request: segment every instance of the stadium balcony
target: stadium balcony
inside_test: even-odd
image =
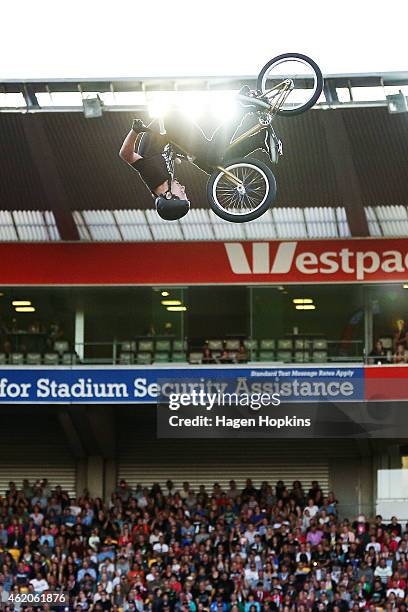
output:
[[[220,365],[225,364],[236,365],[248,363],[294,364],[339,363],[360,363],[364,361],[363,343],[361,340],[339,341],[327,340],[320,335],[310,336],[306,338],[285,337],[277,339],[267,338],[256,339],[246,338],[210,339],[202,345],[194,341],[183,341],[169,337],[141,337],[137,339],[115,342],[91,342],[81,345],[70,343],[66,341],[56,342],[52,348],[43,350],[39,349],[27,351],[24,347],[19,350],[0,351],[0,366],[47,366],[98,365],[143,366],[161,364]]]

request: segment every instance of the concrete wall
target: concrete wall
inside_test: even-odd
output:
[[[330,461],[330,475],[332,488],[339,502],[339,513],[341,517],[352,519],[360,513],[370,515],[374,512],[373,479],[373,464],[371,455],[353,458],[332,458]]]

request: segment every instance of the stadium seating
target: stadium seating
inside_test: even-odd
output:
[[[328,355],[327,351],[319,350],[313,350],[312,357],[312,361],[315,363],[324,363],[328,361]]]
[[[147,365],[151,364],[152,360],[152,356],[151,352],[143,351],[137,353],[137,357],[136,360],[137,364],[142,365]]]
[[[275,350],[276,346],[276,343],[274,339],[261,339],[259,343],[259,346],[260,350]]]
[[[256,361],[263,363],[267,362],[300,363],[325,363],[331,360],[348,361],[355,360],[354,355],[343,355],[335,353],[333,358],[329,352],[329,344],[327,339],[319,337],[312,337],[304,338],[300,337],[274,338],[242,338],[210,339],[204,343],[209,350],[212,357],[216,363],[225,349],[228,354],[228,362],[235,363],[242,363]],[[134,340],[130,339],[121,341],[116,345],[117,355],[115,360],[118,365],[149,365],[153,363],[202,363],[202,347],[195,345],[188,346],[187,340],[145,337]],[[20,351],[16,351],[9,353],[0,353],[0,364],[7,364],[15,366],[44,364],[48,366],[57,365],[63,365],[67,366],[79,363],[79,359],[76,353],[70,351],[70,344],[66,341],[58,341],[53,344],[54,350],[43,353],[36,351],[30,351],[26,354]],[[99,362],[109,363],[109,357]],[[85,361],[92,364],[92,356]],[[245,349],[244,353],[240,353],[242,345]],[[332,342],[331,351],[335,350]]]
[[[135,353],[130,351],[121,351],[121,352],[119,356],[119,364],[122,365],[130,365],[134,364],[135,360]]]
[[[126,352],[130,352],[135,353],[136,351],[136,343],[135,341],[127,340],[129,341],[125,341],[121,342],[120,347],[121,351]]]
[[[290,339],[285,339],[287,338],[283,339],[278,339],[277,344],[277,348],[280,350],[286,350],[291,351],[293,347],[293,341]]]
[[[285,363],[290,363],[292,360],[292,351],[288,350],[278,350],[276,353],[276,360]]]
[[[26,358],[26,364],[29,365],[40,365],[42,361],[42,358],[40,353],[27,353]]]
[[[10,354],[9,361],[10,365],[14,365],[16,366],[23,365],[24,363],[24,357],[23,353],[16,352]]]
[[[69,366],[70,365],[74,365],[78,362],[78,358],[76,354],[77,353],[64,352],[61,358],[61,364]]]
[[[48,352],[44,354],[43,363],[48,366],[59,365],[59,354],[55,352]]]
[[[182,352],[187,350],[187,342],[183,340],[173,340],[173,343],[172,348],[174,352]]]
[[[198,483],[156,482],[145,488],[122,479],[107,504],[93,498],[87,493],[75,499],[62,489],[45,481],[9,483],[9,490],[1,492],[2,519],[0,527],[0,553],[5,561],[0,575],[2,595],[32,592],[38,587],[38,571],[41,566],[41,585],[52,585],[54,590],[65,592],[64,609],[121,612],[152,610],[159,612],[189,612],[192,603],[204,612],[291,612],[404,611],[407,593],[405,552],[408,533],[401,521],[361,515],[343,520],[339,513],[341,506],[334,493],[325,492],[315,480],[310,489],[297,480],[294,484],[245,481],[240,474],[240,484],[204,486]],[[242,526],[239,541],[229,541],[231,520]],[[23,517],[16,509],[16,500],[27,509]],[[189,607],[183,604],[186,593],[192,593]],[[15,562],[24,551],[24,564]],[[173,608],[163,606],[171,598]],[[212,542],[220,540],[224,543],[211,547]],[[182,565],[186,556],[191,556],[189,563]],[[42,556],[53,561],[40,563]],[[13,563],[15,575],[8,570]],[[375,553],[367,552],[371,544]],[[168,521],[157,520],[164,515]],[[237,600],[241,606],[230,605]]]
[[[155,351],[159,353],[170,353],[171,348],[171,344],[170,340],[156,340],[155,343]]]
[[[225,349],[228,351],[238,351],[240,347],[240,341],[236,339],[232,340],[233,339],[229,339],[225,341]]]
[[[168,352],[159,352],[154,354],[153,362],[156,363],[169,363],[170,361],[170,353]]]
[[[154,344],[153,340],[139,340],[138,347],[139,352],[145,353],[146,352],[153,352],[154,348]]]
[[[223,345],[224,345],[223,341],[220,339],[214,339],[212,340],[208,340],[207,346],[211,351],[216,350],[222,351],[224,347]]]
[[[260,350],[259,353],[258,359],[262,362],[273,361],[275,360],[275,353],[274,351]]]
[[[66,341],[56,341],[54,344],[54,351],[58,353],[61,355],[64,353],[69,351],[69,343]]]

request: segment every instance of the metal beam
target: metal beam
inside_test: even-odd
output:
[[[369,231],[368,224],[364,208],[361,188],[357,173],[354,164],[351,146],[349,139],[342,112],[330,111],[321,112],[319,115],[325,129],[327,145],[330,157],[333,163],[336,177],[337,186],[345,209],[350,230],[353,237],[364,237],[369,236]]]
[[[178,76],[162,77],[105,78],[71,79],[33,79],[29,81],[13,80],[1,80],[0,86],[5,93],[23,93],[26,86],[36,93],[43,92],[77,92],[81,90],[85,92],[112,92],[156,90],[223,89],[239,89],[243,84],[247,84],[253,89],[256,84],[256,75],[224,76],[207,75],[207,76],[182,77]],[[395,71],[394,72],[351,74],[325,74],[324,79],[332,82],[334,87],[360,87],[389,86],[399,86],[408,85],[408,71]]]
[[[24,84],[23,91],[23,93],[27,107],[27,109],[36,109],[40,108],[36,95],[35,87],[33,85],[29,84]]]
[[[80,458],[85,457],[86,453],[85,452],[84,447],[73,422],[71,415],[65,410],[58,410],[58,419],[66,436],[67,442],[70,447],[73,454],[75,458]]]
[[[53,152],[45,131],[43,123],[44,119],[41,115],[32,115],[30,114],[23,118],[22,122],[28,148],[30,149],[32,159],[35,166],[40,177],[43,188],[46,195],[48,210],[53,211],[61,239],[67,241],[78,241],[80,236],[71,211],[69,199],[66,193],[56,165]]]
[[[85,406],[88,426],[94,438],[97,442],[99,449],[99,454],[105,458],[116,458],[117,442],[117,436],[115,410],[110,406],[103,405],[105,406]]]
[[[324,92],[326,100],[329,105],[338,104],[339,102],[335,81],[332,79],[326,79],[324,82]]]

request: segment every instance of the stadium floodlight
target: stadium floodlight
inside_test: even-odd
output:
[[[95,97],[85,98],[84,97],[82,101],[84,113],[85,118],[89,119],[102,117],[103,111],[103,103],[98,94]]]
[[[175,103],[175,96],[176,92],[160,91],[155,92],[146,92],[146,98],[148,107],[148,111],[151,118],[161,118],[165,116],[170,109]]]
[[[207,104],[208,92],[204,91],[185,91],[181,92],[178,92],[177,101],[177,106],[183,114],[184,114],[194,121],[195,120],[202,115]]]
[[[225,121],[229,119],[234,116],[237,111],[237,107],[236,98],[237,91],[233,90],[234,91],[228,90],[230,91],[223,91],[211,92],[212,94],[210,103],[211,107],[212,114],[216,117],[221,121]]]
[[[386,97],[388,106],[388,110],[390,114],[403,113],[408,112],[408,105],[407,98],[401,90],[396,94],[387,95]]]
[[[299,304],[295,306],[296,310],[315,310],[316,308],[317,307],[313,304],[303,304],[301,305]]]
[[[25,306],[23,307],[17,307],[15,308],[16,312],[24,313],[28,313],[35,312],[35,307],[31,306]]]
[[[205,90],[185,91],[152,91],[146,92],[146,100],[150,117],[155,118],[164,117],[171,107],[176,108],[192,120],[196,120],[200,116],[209,111],[220,120],[225,120],[232,117],[237,109],[235,97],[237,92],[235,90],[231,91],[209,91]]]
[[[296,298],[292,300],[294,304],[313,304],[313,299],[309,298]]]

